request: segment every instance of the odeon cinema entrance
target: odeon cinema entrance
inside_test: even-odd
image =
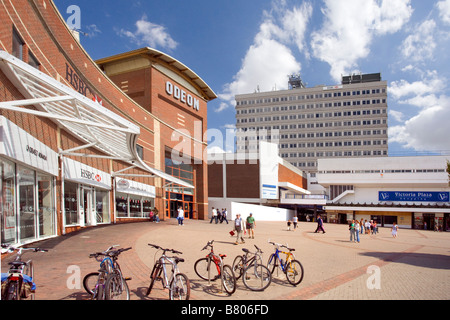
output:
[[[184,219],[198,219],[198,211],[195,194],[195,188],[188,188],[172,183],[165,187],[165,209],[164,213],[166,218],[178,218],[178,208],[181,207],[184,211]],[[177,162],[172,160],[168,151],[165,160],[165,172],[170,175],[183,181],[194,186],[194,165]]]

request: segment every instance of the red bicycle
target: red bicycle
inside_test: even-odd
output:
[[[207,244],[201,251],[205,250],[209,248],[211,249],[208,255],[204,258],[199,259],[195,262],[194,269],[196,273],[201,279],[210,281],[214,281],[218,279],[221,279],[222,284],[226,292],[231,295],[235,292],[236,288],[236,278],[232,269],[231,266],[224,264],[223,259],[227,255],[220,254],[218,255],[214,253],[213,244],[214,240],[210,240]]]

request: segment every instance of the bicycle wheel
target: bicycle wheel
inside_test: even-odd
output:
[[[106,281],[105,290],[105,300],[130,300],[130,294],[128,286],[126,282],[122,276],[118,273],[113,273],[108,276]]]
[[[234,260],[233,262],[232,269],[236,277],[236,281],[237,280],[242,276],[245,267],[243,261],[243,257],[241,256],[237,256]]]
[[[244,270],[243,275],[243,281],[245,286],[249,289],[253,291],[264,291],[270,284],[272,280],[272,275],[269,269],[265,266],[261,264],[253,264]]]
[[[230,265],[224,265],[223,267],[223,271],[221,277],[222,283],[226,292],[230,295],[232,295],[236,290],[236,278],[232,269]]]
[[[269,258],[267,263],[267,267],[271,273],[272,275],[277,265],[277,255],[275,254],[271,254]]]
[[[2,297],[1,295],[2,300],[9,300],[7,301],[16,300],[21,300],[20,295],[20,288],[18,281],[10,281],[6,286],[6,287],[2,293]]]
[[[162,271],[161,265],[158,263],[157,262],[154,266],[154,267],[150,276],[150,282],[146,295],[148,296],[150,293],[153,287],[155,282],[160,275]]]
[[[170,285],[169,296],[170,300],[189,300],[190,294],[190,283],[188,278],[185,274],[181,273],[177,273],[179,274],[176,274],[172,281]]]
[[[219,277],[219,273],[215,264],[208,258],[202,258],[198,260],[197,260],[194,265],[194,269],[196,273],[201,279],[205,280],[214,281],[218,279]]]
[[[93,272],[86,275],[83,280],[83,286],[87,293],[91,295],[94,295],[94,293],[98,280],[98,278],[100,274],[99,272]]]
[[[303,267],[299,261],[297,260],[290,260],[292,261],[286,263],[286,275],[288,282],[294,286],[298,285],[303,279],[304,272]]]

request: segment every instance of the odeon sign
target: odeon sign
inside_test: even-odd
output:
[[[198,111],[199,111],[200,105],[200,101],[185,91],[181,89],[177,86],[172,84],[171,82],[167,81],[166,84],[166,93],[176,99],[190,107]]]

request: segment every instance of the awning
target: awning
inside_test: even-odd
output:
[[[125,162],[131,164],[130,168],[136,167],[150,173],[150,177],[159,177],[183,187],[194,188],[192,185],[147,165],[137,154],[136,145],[141,129],[136,125],[117,114],[109,110],[33,67],[27,64],[4,51],[0,51],[0,68],[3,72],[26,99],[22,100],[0,102],[0,109],[5,109],[51,119],[60,126],[87,144],[70,150],[58,150],[62,156],[78,156],[96,158],[106,158]],[[103,155],[90,155],[79,151],[92,147],[98,149]],[[28,106],[35,106],[37,110],[25,108]]]

